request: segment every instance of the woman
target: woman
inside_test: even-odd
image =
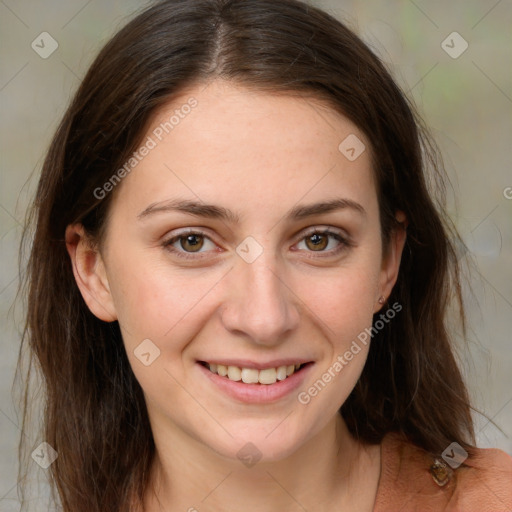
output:
[[[47,401],[41,458],[46,459],[64,511],[291,510],[511,510],[512,459],[502,451],[476,449],[467,391],[454,359],[444,316],[451,299],[460,299],[459,275],[446,216],[426,187],[428,164],[442,186],[442,175],[429,139],[421,131],[413,110],[382,64],[349,29],[320,10],[294,0],[167,0],[154,5],[129,23],[105,46],[85,77],[52,142],[42,172],[33,213],[35,232],[27,276],[29,288],[26,339],[44,377]]]

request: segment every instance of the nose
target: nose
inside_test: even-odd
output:
[[[222,323],[227,330],[239,336],[243,335],[253,343],[260,345],[273,346],[280,344],[298,327],[300,318],[300,300],[286,281],[286,277],[281,267],[276,264],[274,257],[270,255],[271,250],[265,250],[254,262],[248,263],[240,258],[236,262],[232,271],[228,273],[227,294],[222,309]]]

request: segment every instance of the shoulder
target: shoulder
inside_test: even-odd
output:
[[[387,433],[381,444],[381,473],[374,512],[388,512],[398,510],[405,512],[413,511],[480,512],[512,512],[512,457],[501,450],[476,448],[458,467],[456,462],[449,464],[441,457],[436,457],[411,443],[402,435],[395,433]]]

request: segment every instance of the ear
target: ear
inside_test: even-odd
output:
[[[399,224],[391,233],[387,252],[383,256],[382,266],[380,276],[379,295],[376,299],[376,307],[374,313],[380,310],[383,306],[379,302],[379,298],[383,296],[386,301],[390,295],[398,277],[401,258],[406,239],[406,228],[408,224],[405,213],[401,211],[397,211],[395,217]]]
[[[85,301],[90,310],[95,316],[104,321],[109,322],[117,320],[117,316],[106,273],[102,257],[96,245],[92,243],[81,224],[67,225],[65,235],[66,247],[72,262],[73,272],[76,282]]]

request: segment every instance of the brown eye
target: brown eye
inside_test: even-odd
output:
[[[328,243],[328,235],[320,233],[315,233],[310,235],[305,238],[306,244],[308,247],[314,251],[323,251],[327,247]]]
[[[208,248],[208,243],[210,243],[214,252],[215,250],[215,244],[206,234],[199,231],[194,231],[190,230],[177,235],[162,243],[163,247],[175,255],[182,258],[192,258],[196,259],[208,256],[208,251],[203,250]]]
[[[318,253],[315,257],[326,257],[335,256],[346,250],[352,246],[352,244],[348,238],[337,232],[335,232],[329,229],[319,230],[318,228],[305,234],[300,241],[299,245],[305,244],[303,248],[298,247],[303,250],[307,256],[307,254]]]
[[[202,235],[196,234],[191,234],[179,237],[180,243],[181,248],[188,252],[194,252],[198,251],[203,247],[204,243],[204,239]]]

